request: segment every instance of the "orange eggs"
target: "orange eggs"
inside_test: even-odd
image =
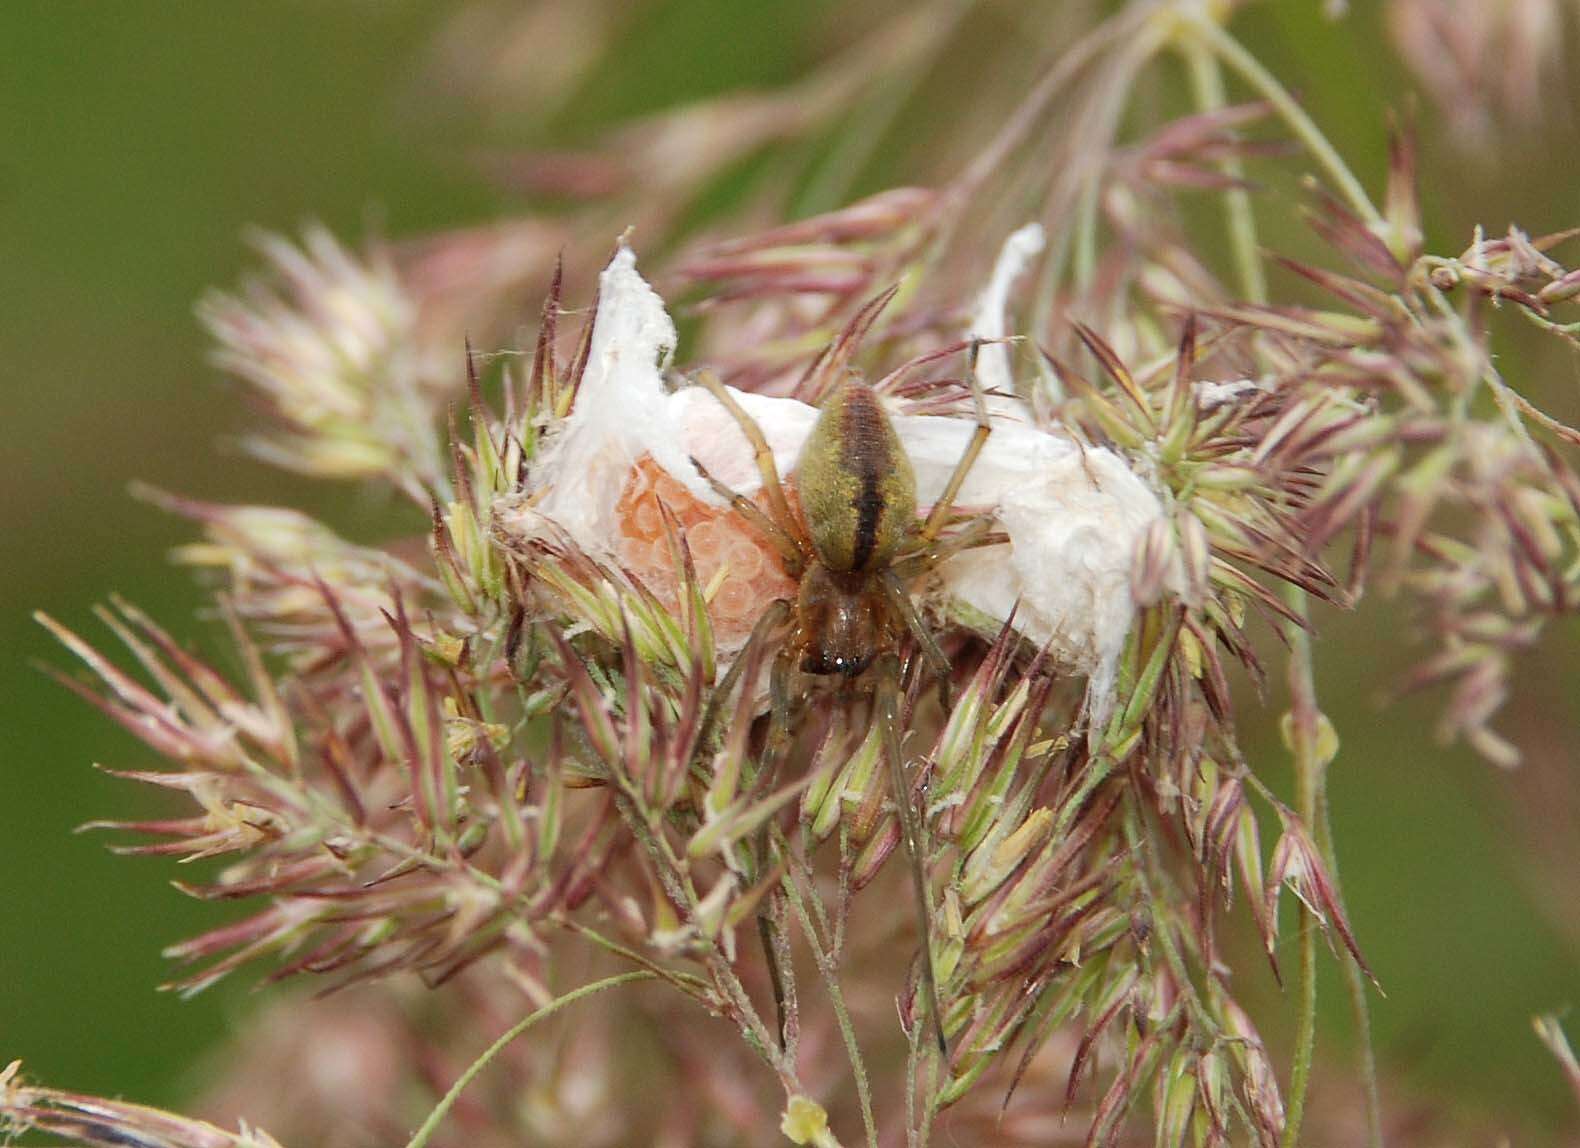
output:
[[[630,471],[615,508],[619,531],[615,549],[620,562],[670,609],[678,607],[678,575],[666,541],[660,504],[668,508],[690,550],[700,585],[713,588],[709,611],[716,641],[725,648],[743,644],[765,608],[776,599],[794,597],[796,585],[784,572],[779,554],[771,543],[731,508],[701,502],[679,481],[661,469],[649,455],[644,455]],[[754,501],[766,505],[760,494]]]

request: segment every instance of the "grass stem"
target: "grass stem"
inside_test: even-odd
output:
[[[407,1143],[406,1148],[423,1148],[459,1098],[461,1093],[498,1053],[529,1029],[579,1000],[610,988],[637,981],[656,979],[656,973],[640,970],[614,975],[570,991],[530,1014],[505,1032],[471,1063],[439,1102]]]
[[[1321,168],[1353,212],[1369,225],[1382,226],[1386,222],[1357,178],[1332,144],[1280,80],[1223,28],[1205,16],[1190,20],[1189,27],[1198,40],[1271,106]]]
[[[1371,221],[1381,218],[1363,190],[1326,138],[1276,80],[1234,40],[1214,24],[1199,36],[1187,39],[1183,48],[1197,105],[1204,112],[1223,107],[1227,101],[1219,57],[1227,61],[1274,106],[1343,191],[1357,213]],[[1317,846],[1337,891],[1339,878],[1325,785],[1326,768],[1316,754],[1316,705],[1309,637],[1300,627],[1291,625],[1291,692],[1297,699],[1295,740],[1299,812],[1315,834]],[[1292,1146],[1298,1139],[1315,1040],[1316,978],[1316,920],[1303,906],[1300,927],[1300,1019],[1284,1143]],[[1360,1052],[1360,1071],[1366,1093],[1369,1148],[1382,1148],[1381,1107],[1365,982],[1359,964],[1351,957],[1341,961]],[[1242,292],[1250,302],[1266,303],[1267,290],[1258,250],[1254,216],[1247,191],[1234,186],[1224,193],[1228,233]],[[1244,174],[1238,157],[1224,158],[1220,169],[1235,179]],[[1291,587],[1289,603],[1305,619],[1305,593]],[[1301,708],[1308,724],[1302,730]]]
[[[869,1078],[840,982],[837,968],[821,941],[801,891],[799,881],[792,865],[787,861],[786,877],[783,888],[811,949],[815,964],[824,982],[849,1059],[869,1148],[877,1148],[878,1136],[872,1102]],[[787,847],[782,840],[778,843],[783,851]]]

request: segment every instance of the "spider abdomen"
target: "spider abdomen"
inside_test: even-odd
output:
[[[911,464],[875,392],[864,381],[850,377],[825,400],[819,416],[804,445],[795,468],[796,487],[809,538],[819,562],[834,572],[864,572],[885,567],[914,523],[916,511],[915,480]]]

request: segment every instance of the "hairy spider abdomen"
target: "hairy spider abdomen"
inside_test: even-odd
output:
[[[795,479],[807,532],[818,561],[832,572],[865,572],[884,568],[914,524],[916,513],[915,479],[911,463],[875,392],[863,381],[852,376],[841,383],[822,405],[821,412],[804,445],[795,468]]]

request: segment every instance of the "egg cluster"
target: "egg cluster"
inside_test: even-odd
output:
[[[665,535],[661,504],[669,510],[690,550],[699,584],[712,590],[709,612],[715,639],[722,647],[737,647],[745,641],[766,606],[776,599],[794,597],[797,584],[785,574],[779,553],[763,535],[732,508],[704,504],[649,456],[642,456],[630,472],[615,509],[620,531],[616,547],[621,563],[671,609],[678,605],[678,574]],[[760,494],[754,501],[766,506]]]

